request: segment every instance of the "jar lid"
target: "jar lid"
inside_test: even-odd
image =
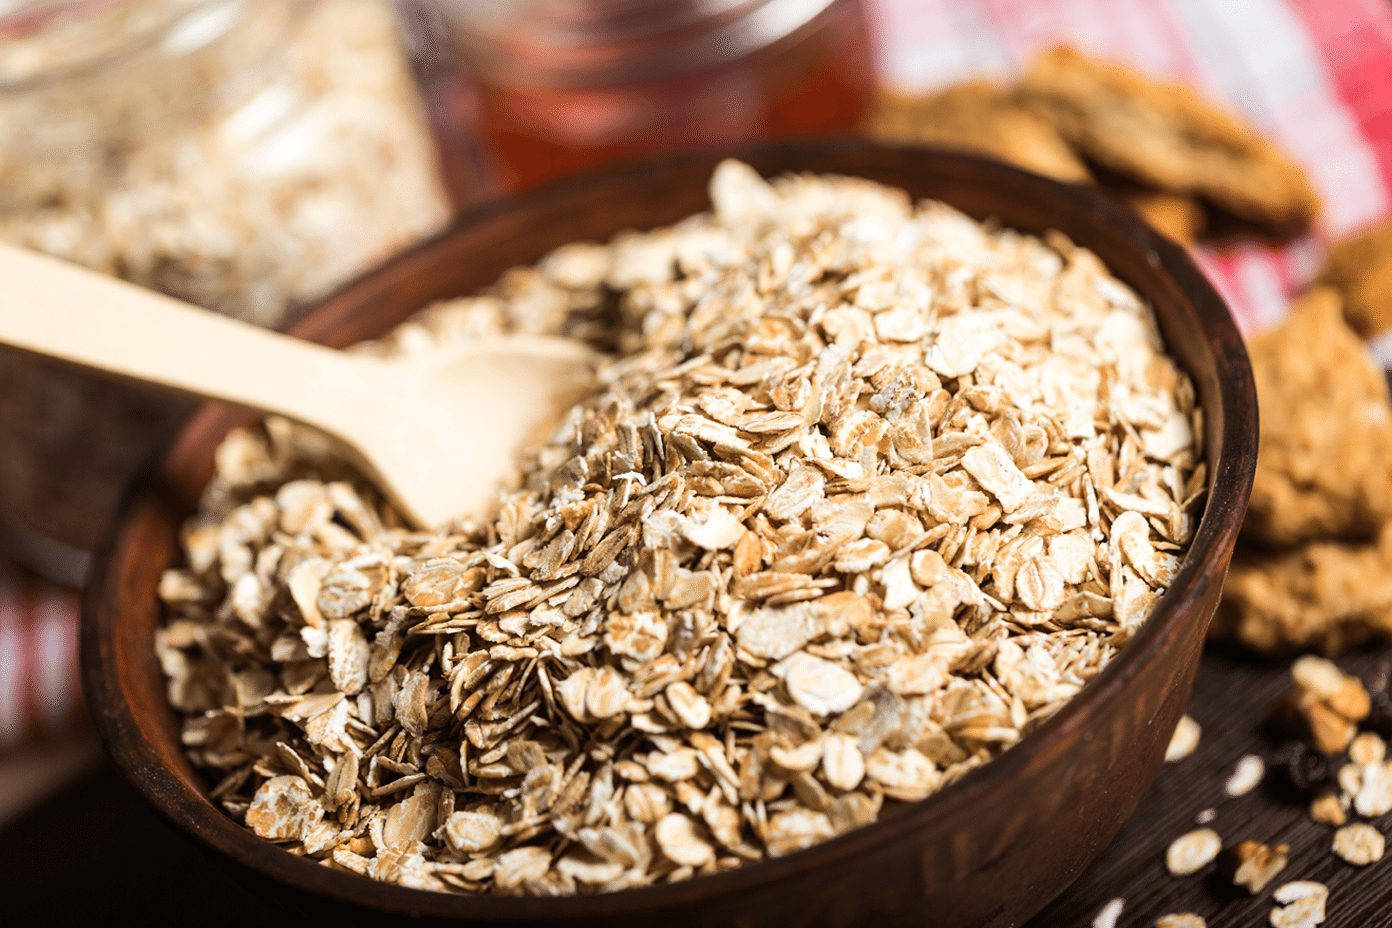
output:
[[[502,83],[532,83],[550,86],[596,86],[664,77],[726,64],[784,40],[803,29],[840,0],[466,0],[438,10],[455,50],[480,77]]]

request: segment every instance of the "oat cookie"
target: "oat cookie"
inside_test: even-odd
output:
[[[984,79],[975,79],[923,96],[891,94],[882,97],[871,112],[867,127],[873,135],[887,140],[936,144],[981,153],[1060,181],[1085,182],[1092,178],[1086,166],[1049,121],[1016,102],[1009,87]]]
[[[1197,195],[1246,220],[1278,228],[1306,225],[1319,211],[1319,200],[1304,172],[1267,139],[1245,123],[1205,101],[1198,93],[1183,85],[1157,81],[1117,64],[1092,59],[1072,48],[1062,45],[1040,55],[1029,67],[1021,85],[1024,100],[1057,126],[1066,139],[1089,159],[1143,183],[1170,192]]]
[[[1377,542],[1316,541],[1304,543],[1279,553],[1238,551],[1225,582],[1223,602],[1214,621],[1214,635],[1234,638],[1259,651],[1287,651],[1312,648],[1331,654],[1373,637],[1392,633],[1392,529],[1385,529]]]
[[[1191,197],[1175,193],[1134,188],[1124,188],[1112,191],[1120,196],[1155,229],[1179,243],[1186,245],[1193,245],[1204,232],[1207,219],[1202,206]]]
[[[1251,503],[1243,529],[1246,538],[1269,544],[1290,544],[1316,538],[1371,538],[1392,515],[1392,419],[1387,382],[1359,339],[1342,320],[1337,292],[1321,287],[1304,296],[1281,326],[1253,337],[1248,343],[1260,408],[1260,453]]]
[[[1338,290],[1343,298],[1343,312],[1350,326],[1365,337],[1372,338],[1392,328],[1392,221],[1384,221],[1367,227],[1333,243],[1319,281]]]

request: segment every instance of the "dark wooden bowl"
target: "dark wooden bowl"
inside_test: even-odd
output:
[[[1133,642],[1079,695],[1002,756],[928,799],[894,809],[879,822],[799,853],[682,883],[597,896],[544,899],[445,895],[382,884],[303,860],[253,836],[215,807],[183,754],[152,644],[159,617],[155,589],[162,570],[178,560],[177,530],[211,473],[213,447],[242,416],[212,405],[197,413],[156,468],[135,486],[86,590],[82,641],[86,697],[107,748],[125,775],[166,817],[242,868],[258,891],[274,892],[302,911],[331,909],[481,924],[841,925],[900,921],[938,925],[1019,925],[1066,887],[1119,829],[1158,769],[1169,736],[1187,700],[1250,490],[1256,458],[1257,413],[1252,378],[1241,339],[1223,303],[1182,249],[1149,230],[1132,213],[1089,189],[1067,186],[965,154],[846,141],[773,145],[736,153],[767,175],[796,170],[865,176],[1034,233],[1056,228],[1092,250],[1154,306],[1168,344],[1196,382],[1203,409],[1210,484],[1205,509],[1179,574]],[[719,155],[695,154],[601,171],[477,210],[440,235],[324,300],[295,330],[299,335],[338,347],[381,334],[429,302],[475,291],[513,265],[531,262],[562,243],[666,224],[707,207],[706,184]]]

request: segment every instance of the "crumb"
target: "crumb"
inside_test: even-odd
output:
[[[1172,876],[1186,876],[1197,872],[1214,860],[1222,849],[1222,841],[1217,832],[1209,828],[1199,828],[1186,833],[1173,840],[1166,850],[1166,867]]]
[[[1386,755],[1386,744],[1380,736],[1372,732],[1362,732],[1353,739],[1348,748],[1348,754],[1351,761],[1362,764],[1378,763],[1384,760]]]
[[[1207,928],[1207,921],[1202,917],[1193,913],[1171,913],[1160,917],[1155,923],[1154,928]]]
[[[1273,892],[1273,899],[1278,905],[1269,912],[1269,924],[1274,928],[1312,928],[1324,922],[1326,915],[1325,909],[1329,892],[1324,884],[1313,881],[1292,881],[1279,887]]]

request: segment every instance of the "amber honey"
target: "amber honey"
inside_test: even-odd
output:
[[[670,151],[800,135],[837,133],[855,126],[868,100],[873,78],[870,43],[861,0],[738,0],[703,4],[685,0],[581,0],[533,0],[518,4],[434,7],[427,45],[437,57],[432,69],[437,118],[445,135],[464,140],[449,167],[462,199],[527,186],[607,161]]]

